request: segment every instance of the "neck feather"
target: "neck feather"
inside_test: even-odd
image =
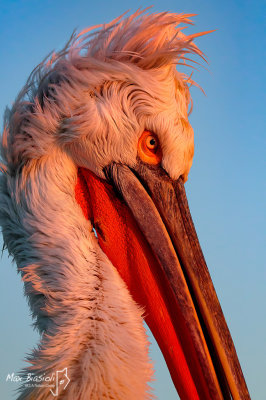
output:
[[[132,299],[124,283],[114,267],[100,248],[94,235],[90,221],[86,220],[75,199],[74,191],[77,178],[77,169],[70,158],[60,151],[56,150],[51,154],[36,161],[32,160],[21,172],[11,176],[7,174],[2,175],[0,201],[1,205],[0,218],[5,243],[9,251],[14,257],[25,284],[25,291],[35,319],[35,324],[41,334],[40,344],[28,358],[31,365],[23,371],[25,375],[30,372],[37,375],[51,375],[66,368],[70,382],[65,390],[59,387],[59,399],[71,400],[100,399],[147,399],[152,397],[148,392],[147,381],[151,379],[152,370],[148,355],[148,344],[142,321],[142,311]],[[19,399],[54,399],[49,387],[39,387],[27,388],[23,385]]]

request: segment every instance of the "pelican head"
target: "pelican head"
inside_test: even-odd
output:
[[[147,383],[152,379],[152,366],[148,353],[148,343],[143,323],[145,319],[160,347],[181,400],[250,399],[230,334],[211,280],[190,214],[184,187],[194,158],[193,130],[188,120],[191,78],[176,70],[176,65],[187,64],[190,55],[203,55],[192,39],[205,33],[185,36],[179,24],[190,24],[191,15],[137,11],[134,15],[119,18],[106,25],[90,28],[71,38],[64,49],[48,58],[35,69],[6,117],[2,143],[2,166],[0,204],[0,217],[5,245],[13,256],[22,275],[35,323],[41,334],[40,344],[28,358],[31,365],[25,372],[50,374],[67,369],[69,384],[57,387],[59,399],[93,400],[112,399],[120,400],[147,399],[152,397]],[[54,399],[49,387],[24,387],[18,399]]]

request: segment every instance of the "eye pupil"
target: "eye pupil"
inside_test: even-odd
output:
[[[147,130],[144,130],[138,142],[138,155],[143,162],[153,165],[159,165],[162,159],[162,151],[160,145],[159,139],[156,134],[151,131]]]
[[[157,139],[153,136],[151,135],[146,138],[146,144],[147,148],[153,151],[155,151],[157,148],[158,144]]]

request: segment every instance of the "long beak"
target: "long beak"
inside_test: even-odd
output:
[[[160,265],[162,274],[168,283],[172,305],[171,309],[175,312],[175,307],[181,315],[191,339],[193,349],[188,349],[187,355],[199,363],[211,399],[249,399],[249,395],[230,333],[228,328],[209,273],[198,239],[190,213],[182,178],[172,181],[161,167],[153,167],[140,162],[133,171],[123,165],[113,164],[109,169],[109,176],[123,197],[155,255]],[[181,318],[177,320],[174,314],[172,320],[180,323]],[[176,326],[177,331],[180,326]],[[198,377],[194,377],[196,382]]]
[[[76,192],[77,200],[81,206],[86,217],[91,219],[97,232],[99,244],[123,278],[136,302],[145,308],[145,319],[161,349],[175,385],[182,400],[250,399],[235,349],[204,259],[189,210],[182,178],[172,181],[161,167],[152,166],[139,162],[133,171],[127,166],[115,163],[106,168],[105,172],[110,184],[96,176],[88,170],[80,170]]]

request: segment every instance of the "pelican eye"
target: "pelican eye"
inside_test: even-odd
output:
[[[146,163],[156,165],[160,163],[162,158],[162,153],[158,137],[155,133],[145,130],[142,134],[139,140],[138,145],[138,155],[140,159]]]
[[[157,151],[156,150],[158,146],[157,138],[155,136],[151,135],[146,138],[146,144],[147,148],[153,151]]]

